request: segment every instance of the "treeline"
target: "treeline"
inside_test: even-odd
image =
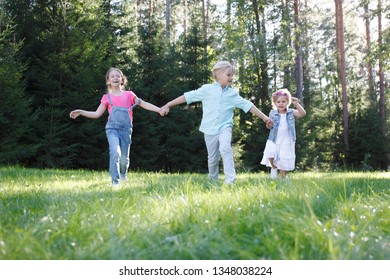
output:
[[[336,31],[341,21],[336,20],[335,5],[328,6],[310,1],[256,0],[252,1],[228,0],[219,9],[209,0],[148,0],[98,0],[0,0],[0,165],[17,164],[33,167],[106,169],[108,164],[108,148],[104,130],[107,114],[96,120],[79,118],[73,121],[69,117],[69,112],[77,107],[95,111],[106,88],[104,74],[110,66],[120,67],[129,79],[128,87],[141,98],[159,106],[189,90],[195,89],[206,83],[212,82],[211,69],[215,62],[222,59],[232,61],[237,69],[235,85],[244,97],[251,100],[267,115],[271,108],[270,95],[275,89],[285,87],[302,100],[308,114],[304,119],[298,121],[297,169],[353,168],[366,170],[386,169],[389,164],[388,108],[389,104],[387,84],[390,32],[388,25],[388,7],[382,7],[381,0],[362,0],[344,4],[344,54],[340,52],[340,38]],[[131,152],[131,169],[171,172],[183,171],[200,172],[207,170],[207,157],[203,136],[198,130],[202,112],[199,104],[173,108],[166,118],[137,108],[134,113],[134,128]],[[233,136],[237,166],[249,170],[258,170],[268,133],[263,123],[249,114],[237,111]],[[362,26],[366,33],[360,33]]]

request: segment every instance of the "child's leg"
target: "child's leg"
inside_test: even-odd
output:
[[[119,162],[120,178],[122,180],[126,180],[127,178],[127,174],[130,163],[130,155],[131,135],[131,129],[130,131],[126,129],[120,132],[120,147],[121,153]]]
[[[280,170],[281,179],[282,178],[286,178],[287,174],[287,171],[283,170]]]
[[[219,146],[218,135],[206,135],[205,133],[204,137],[208,154],[208,162],[209,178],[216,179],[218,179],[219,169]]]
[[[231,142],[232,136],[232,128],[228,127],[221,132],[219,136],[220,147],[220,151],[223,161],[223,166],[225,177],[225,183],[226,183],[230,184],[235,182],[236,178],[236,171],[235,171],[233,155]]]
[[[274,158],[268,158],[269,162],[270,166],[271,164],[270,177],[272,179],[276,179],[278,174],[278,170],[274,163]]]
[[[270,161],[271,168],[276,169],[277,169],[277,168],[274,163],[274,158],[269,158],[269,163]]]
[[[118,184],[120,179],[119,174],[119,159],[121,155],[121,153],[119,141],[119,136],[116,129],[107,129],[106,131],[106,135],[108,140],[109,146],[109,154],[110,158],[109,165],[109,172],[112,179],[112,183],[114,184]]]

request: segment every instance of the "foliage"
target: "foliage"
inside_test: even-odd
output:
[[[0,31],[0,86],[1,90],[0,101],[0,130],[1,134],[0,143],[1,148],[0,153],[0,164],[15,164],[21,161],[28,161],[36,153],[37,147],[29,143],[28,136],[35,135],[32,126],[37,120],[37,116],[31,110],[32,99],[27,96],[24,90],[25,85],[23,77],[26,67],[22,62],[20,58],[20,49],[22,46],[22,42],[16,43],[12,41],[12,35],[14,28],[9,23],[6,28]]]
[[[14,167],[1,167],[0,190],[0,259],[51,260],[55,259],[100,260],[115,259],[162,260],[192,259],[203,260],[255,260],[262,259],[285,260],[349,260],[353,259],[378,260],[389,260],[389,223],[390,219],[388,173],[353,173],[349,172],[331,173],[293,173],[290,181],[270,181],[265,173],[239,173],[237,184],[231,186],[209,181],[206,175],[185,173],[181,174],[131,173],[129,182],[116,189],[109,187],[108,173],[77,170],[29,169]]]
[[[355,119],[352,120],[353,125],[351,131],[351,163],[355,166],[362,166],[363,170],[372,170],[379,169],[382,164],[386,161],[384,155],[389,152],[389,146],[385,138],[377,135],[380,135],[380,123],[374,120],[378,119],[373,110],[369,110],[357,115]]]
[[[88,0],[48,1],[2,0],[1,5],[0,31],[1,131],[1,164],[18,163],[25,166],[75,168],[106,169],[108,164],[107,145],[104,129],[107,114],[98,120],[68,119],[69,111],[78,108],[95,111],[105,90],[104,74],[110,66],[119,66],[129,78],[129,89],[145,100],[159,106],[186,92],[213,81],[209,71],[217,60],[230,60],[236,67],[235,86],[243,97],[250,100],[267,115],[271,108],[270,93],[281,87],[288,87],[291,92],[295,92],[295,43],[299,36],[303,57],[303,103],[308,115],[297,123],[297,169],[367,168],[386,169],[389,164],[389,138],[376,125],[382,122],[378,105],[378,86],[370,89],[367,74],[367,63],[371,62],[375,74],[381,59],[386,79],[388,75],[388,47],[389,35],[388,18],[383,17],[382,48],[379,44],[374,26],[378,18],[378,10],[369,5],[369,18],[362,12],[366,0],[344,2],[345,36],[350,125],[351,152],[346,154],[343,146],[342,111],[336,55],[334,7],[320,1],[300,4],[301,25],[298,30],[294,24],[294,1],[254,1],[230,0],[219,10],[213,5],[203,7],[200,1],[171,1],[170,39],[165,36],[165,1],[102,1]],[[139,108],[135,109],[131,167],[135,169],[171,172],[182,171],[205,171],[207,158],[202,134],[198,130],[202,112],[200,103],[171,109],[169,117],[162,118]],[[268,131],[260,119],[236,110],[233,138],[237,165],[245,169],[258,170]],[[363,26],[354,24],[368,18],[371,22],[372,39],[369,53]],[[387,15],[388,7],[383,7],[382,14]],[[374,75],[374,84],[378,85],[378,76]],[[368,130],[370,141],[365,141]],[[388,113],[385,122],[390,123]],[[390,92],[386,87],[385,96]]]

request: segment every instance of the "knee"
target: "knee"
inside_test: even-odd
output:
[[[208,164],[211,165],[215,165],[219,163],[219,153],[214,153],[216,154],[210,155],[208,157]]]
[[[231,155],[232,153],[232,147],[229,145],[221,145],[220,150],[221,155],[223,156],[227,155]]]
[[[117,159],[121,157],[121,151],[119,146],[115,147],[110,147],[110,158],[113,159]]]

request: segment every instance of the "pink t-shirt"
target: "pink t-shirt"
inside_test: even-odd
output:
[[[135,93],[131,91],[124,91],[122,95],[117,96],[112,94],[110,94],[111,101],[113,105],[113,106],[117,106],[129,108],[134,104],[137,97]],[[101,104],[102,103],[108,108],[108,112],[110,115],[112,108],[108,99],[107,94],[104,94],[101,100]],[[132,115],[132,110],[129,110],[130,119],[131,121],[133,120]]]

